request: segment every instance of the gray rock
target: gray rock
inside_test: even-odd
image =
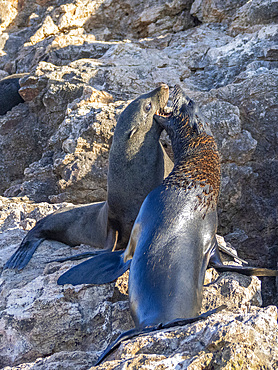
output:
[[[211,91],[211,95],[224,100],[237,106],[240,112],[242,128],[250,133],[256,142],[256,145],[249,158],[247,157],[246,164],[249,168],[246,172],[229,174],[230,178],[240,192],[237,202],[233,202],[233,212],[235,212],[235,217],[228,216],[232,225],[228,229],[225,229],[224,233],[232,232],[235,227],[239,227],[245,231],[249,237],[241,246],[246,258],[262,259],[266,251],[261,248],[262,245],[274,246],[275,241],[269,233],[264,231],[274,228],[275,222],[275,209],[273,206],[277,199],[277,190],[274,186],[277,169],[277,161],[275,160],[276,144],[276,131],[273,125],[277,118],[277,95],[275,92],[278,81],[278,76],[276,70],[263,70],[259,69],[255,71],[251,71],[247,74],[242,75],[236,84],[229,85],[219,90]],[[271,260],[270,256],[264,259],[264,263]],[[220,217],[220,223],[224,222],[223,217]],[[234,160],[235,164],[240,164],[238,160]],[[222,191],[222,195],[227,195],[226,191]],[[260,230],[259,234],[254,230]],[[241,176],[245,180],[240,180]],[[239,218],[243,221],[239,223]],[[238,217],[238,221],[234,220]]]
[[[0,174],[1,180],[0,189],[1,193],[10,186],[12,182],[22,179],[25,168],[31,163],[40,158],[43,152],[43,148],[41,144],[42,138],[40,131],[40,123],[35,115],[30,112],[26,104],[21,103],[10,111],[4,116],[0,116],[0,145],[1,149],[0,164]]]
[[[238,8],[245,4],[246,0],[235,1],[231,0],[226,1],[224,0],[195,0],[191,8],[190,14],[195,16],[203,23],[207,23],[211,22],[220,23],[224,22],[227,23],[233,17],[236,12]]]
[[[0,193],[9,196],[27,196],[36,202],[49,201],[58,204],[34,203],[26,198],[0,198],[0,268],[17,247],[27,231],[42,217],[69,202],[82,203],[105,199],[108,154],[117,117],[130,100],[164,82],[171,87],[178,82],[200,106],[203,112],[211,121],[222,159],[222,180],[219,204],[219,232],[237,248],[239,255],[254,265],[276,267],[278,254],[276,213],[278,196],[277,135],[277,4],[277,0],[249,1],[170,1],[150,2],[117,0],[98,2],[88,0],[47,2],[42,0],[23,2],[19,13],[13,2],[1,2],[0,76],[28,71],[29,77],[21,80],[20,92],[25,101],[0,119]],[[55,284],[59,275],[75,263],[47,263],[51,259],[90,250],[89,246],[70,248],[60,243],[44,241],[26,269],[18,274],[12,271],[2,271],[0,286],[0,364],[15,369],[88,369],[102,349],[122,331],[134,326],[127,308],[127,274],[115,284],[100,286],[59,287]],[[102,367],[108,369],[133,367],[172,368],[179,367],[191,369],[210,368],[277,368],[277,313],[274,307],[258,308],[261,303],[260,283],[258,279],[229,274],[218,275],[211,269],[207,271],[204,291],[203,310],[225,303],[228,310],[213,316],[206,322],[136,338],[123,344]],[[277,302],[275,280],[263,278],[262,285],[264,305]],[[163,143],[170,154],[169,140],[164,136]]]
[[[134,326],[128,309],[127,294],[127,286],[128,272],[114,283],[97,286],[91,285],[67,286],[57,286],[57,279],[65,271],[78,262],[66,262],[61,264],[49,261],[62,256],[74,254],[92,249],[87,246],[71,248],[59,242],[44,241],[40,246],[26,268],[19,273],[12,270],[3,270],[0,279],[0,326],[1,338],[0,342],[1,354],[0,359],[2,367],[33,361],[40,357],[46,357],[54,353],[60,353],[42,363],[47,366],[56,361],[63,361],[64,356],[63,352],[85,351],[92,355],[85,356],[84,362],[95,360],[99,352],[122,331],[127,330]],[[242,316],[251,305],[261,305],[260,282],[255,276],[251,278],[236,274],[224,273],[219,276],[213,269],[207,271],[202,312],[225,303],[231,312],[240,308]],[[26,229],[30,228],[35,221],[65,204],[55,205],[50,205],[46,203],[34,204],[26,198],[17,198],[9,199],[1,197],[0,227],[2,232],[0,236],[0,268],[17,247]],[[74,358],[75,363],[80,361],[80,353],[77,355],[71,354],[68,361]],[[225,243],[220,237],[218,242]],[[35,366],[41,366],[39,360]],[[194,336],[193,342],[197,341]]]
[[[230,27],[231,32],[235,33],[244,32],[251,32],[259,28],[259,25],[266,24],[277,23],[278,15],[278,5],[276,0],[252,0],[254,1],[249,1],[240,8],[238,10],[232,23]]]

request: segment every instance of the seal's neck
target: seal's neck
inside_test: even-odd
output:
[[[193,132],[191,128],[184,129],[184,127],[180,127],[171,134],[172,145],[175,158],[174,168],[167,178],[163,182],[166,187],[174,186],[185,190],[196,189],[198,188],[202,190],[199,195],[200,201],[207,210],[210,205],[216,206],[219,193],[220,181],[220,161],[216,143],[213,137],[205,133],[204,131],[200,134]]]

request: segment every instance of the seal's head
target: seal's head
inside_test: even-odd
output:
[[[191,144],[196,138],[202,135],[212,136],[212,134],[209,123],[203,116],[195,102],[189,98],[181,88],[177,84],[174,88],[173,92],[172,113],[165,117],[159,120],[161,127],[165,129],[169,135],[172,143],[172,147],[175,155],[175,158],[187,152],[190,150]]]
[[[164,185],[169,186],[175,185],[188,191],[193,188],[199,187],[200,191],[197,198],[199,203],[196,206],[201,212],[204,218],[210,208],[216,208],[219,191],[220,181],[220,161],[216,143],[212,135],[209,124],[200,112],[198,106],[183,92],[179,86],[175,86],[173,94],[172,114],[169,118],[164,120],[162,124],[163,128],[165,128],[171,139],[175,160],[175,165],[173,170],[169,176],[163,181]]]
[[[184,92],[179,85],[175,85],[173,92],[172,114],[167,118],[169,119],[160,120],[162,127],[166,129],[170,136],[174,132],[180,131],[181,129],[185,130],[190,131],[191,135],[199,135],[203,133],[212,136],[210,125],[204,117],[200,111],[198,107]]]
[[[164,110],[169,98],[169,87],[165,84],[161,84],[159,87],[148,93],[142,95],[130,103],[120,115],[115,131],[114,136],[121,137],[121,141],[136,141],[137,143],[143,141],[146,134],[151,130],[156,131],[160,135],[162,128],[157,122],[160,116],[165,115]]]

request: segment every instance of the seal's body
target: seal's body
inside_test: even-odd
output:
[[[46,239],[55,240],[74,246],[82,243],[105,249],[126,248],[133,224],[142,203],[149,192],[161,183],[166,174],[172,169],[173,164],[165,152],[159,141],[162,129],[155,118],[157,113],[162,110],[168,101],[169,87],[164,84],[147,94],[142,95],[129,104],[121,114],[117,123],[109,156],[108,187],[108,197],[107,201],[79,207],[71,207],[59,210],[39,221],[36,225],[26,236],[18,249],[6,263],[4,268],[24,268],[41,242]]]
[[[158,114],[164,108],[168,100],[169,94],[169,89],[167,85],[163,85],[151,93],[142,96],[131,103],[122,114],[115,131],[109,157],[109,165],[107,191],[107,202],[109,207],[108,222],[119,232],[117,249],[125,248],[128,242],[131,230],[140,208],[144,200],[148,193],[161,183],[164,178],[173,169],[173,164],[165,152],[159,141],[162,130],[162,126],[156,120],[160,118]]]
[[[123,257],[123,263],[127,263],[131,258],[129,281],[129,299],[131,312],[136,328],[120,336],[119,340],[109,346],[99,359],[97,364],[118,345],[119,341],[138,334],[170,324],[180,319],[184,325],[188,319],[197,316],[201,308],[203,284],[206,269],[215,243],[214,239],[217,226],[217,204],[220,182],[220,163],[216,145],[213,137],[205,132],[203,124],[197,120],[190,119],[191,102],[177,86],[174,95],[173,115],[164,125],[171,138],[175,159],[174,169],[161,185],[151,192],[143,203],[132,230],[129,243]]]
[[[19,80],[27,74],[23,73],[21,74],[16,74],[8,76],[0,80],[0,115],[4,115],[5,114],[15,106],[25,101],[23,99],[18,92],[20,88]]]
[[[171,187],[171,188],[161,185],[149,195],[143,204],[134,226],[135,236],[131,243],[137,243],[130,267],[129,288],[130,305],[132,316],[137,327],[143,327],[167,322],[177,318],[188,318],[198,315],[201,306],[203,281],[213,243],[212,236],[215,232],[216,220],[215,212],[211,211],[203,218],[201,212],[193,211],[201,189],[194,189],[189,192]],[[152,226],[148,227],[150,221]]]
[[[190,119],[191,105],[180,89],[176,88],[174,96],[173,116],[165,126],[170,136],[175,157],[174,169],[161,185],[149,194],[141,208],[133,228],[129,246],[125,254],[125,260],[133,256],[130,269],[129,286],[129,295],[131,312],[137,328],[164,323],[179,318],[187,318],[197,316],[201,307],[203,282],[207,266],[214,247],[217,224],[217,204],[220,182],[220,162],[216,144],[213,137],[207,134],[201,122]]]

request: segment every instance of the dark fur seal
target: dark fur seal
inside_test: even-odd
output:
[[[108,187],[108,198],[106,202],[95,203],[78,207],[69,207],[59,210],[37,222],[36,226],[26,235],[18,249],[7,262],[4,267],[21,269],[26,266],[39,244],[46,239],[61,241],[71,246],[82,244],[87,244],[100,248],[111,249],[126,248],[132,227],[143,201],[149,192],[159,185],[174,165],[165,152],[159,141],[162,129],[155,119],[165,106],[169,96],[169,88],[165,83],[154,90],[137,98],[127,106],[118,119],[109,156]]]
[[[18,92],[20,88],[19,82],[20,78],[21,78],[27,75],[27,73],[24,73],[20,74],[14,74],[6,77],[0,80],[0,115],[4,115],[15,106],[25,101],[23,99]]]
[[[201,306],[203,285],[206,268],[215,249],[215,236],[217,225],[217,204],[220,182],[220,163],[216,143],[205,122],[201,121],[196,114],[195,105],[182,91],[178,86],[174,91],[173,116],[163,124],[171,138],[175,158],[175,162],[173,170],[163,183],[150,193],[144,201],[134,224],[128,246],[123,255],[116,253],[116,259],[121,261],[120,265],[123,271],[125,266],[130,266],[129,285],[129,299],[131,312],[136,327],[125,333],[121,334],[119,338],[107,348],[97,361],[96,365],[100,363],[120,342],[139,334],[177,325],[183,325],[201,318],[205,318],[215,311],[208,312],[198,317]]]

